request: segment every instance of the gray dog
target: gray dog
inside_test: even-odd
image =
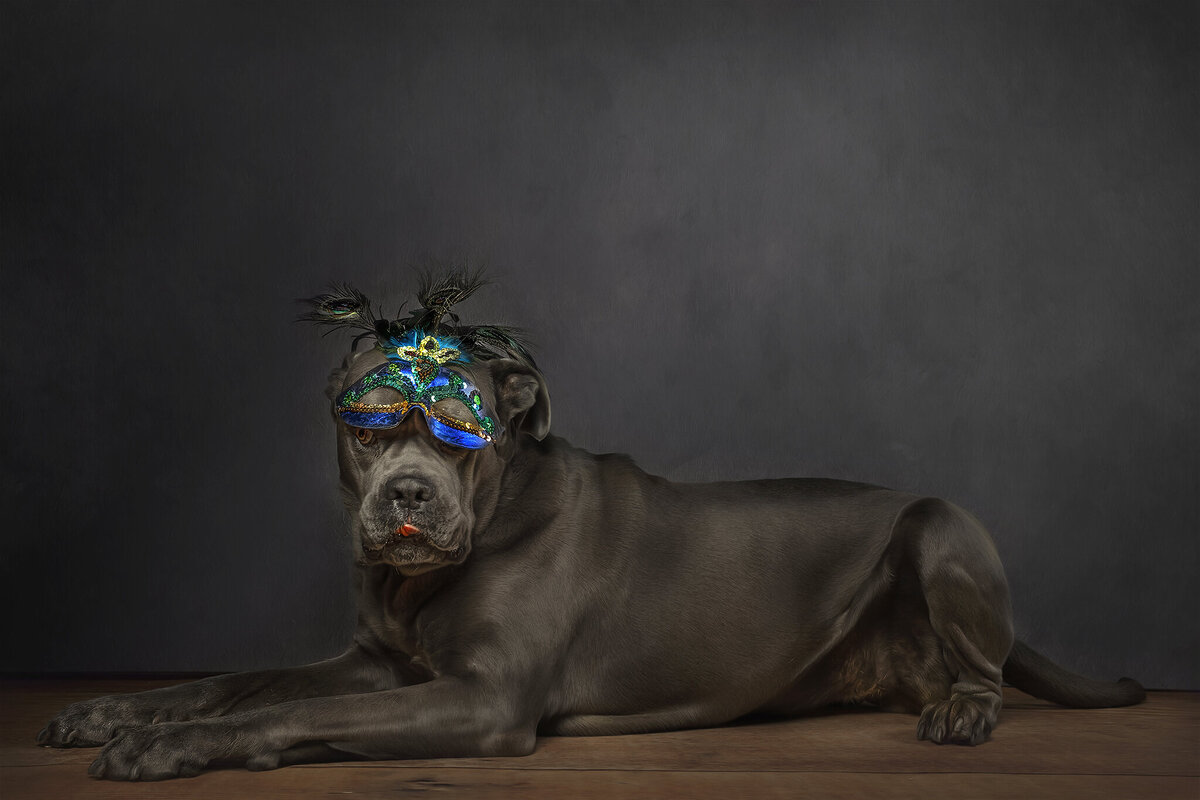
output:
[[[50,747],[106,745],[88,772],[104,778],[144,780],[193,775],[212,765],[242,765],[257,770],[325,759],[524,755],[533,751],[537,734],[604,735],[718,725],[749,714],[793,715],[840,704],[859,703],[919,713],[917,735],[937,743],[977,744],[986,740],[1000,710],[1002,679],[1041,698],[1073,706],[1114,706],[1140,702],[1145,694],[1135,681],[1099,682],[1067,672],[1013,639],[1007,583],[994,546],[978,519],[950,503],[862,484],[812,478],[684,485],[646,474],[624,456],[592,455],[550,435],[550,405],[545,381],[521,346],[497,347],[480,357],[485,329],[438,328],[460,291],[440,304],[427,287],[410,324],[374,320],[358,295],[322,299],[326,318],[358,320],[380,340],[380,347],[351,355],[331,377],[342,489],[359,549],[358,624],[352,646],[338,658],[302,667],[227,675],[138,694],[79,702],[62,711],[37,738]]]

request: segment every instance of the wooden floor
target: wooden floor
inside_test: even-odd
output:
[[[4,679],[0,683],[0,799],[35,798],[244,798],[426,795],[448,797],[595,798],[628,797],[813,797],[1100,798],[1200,798],[1200,693],[1153,692],[1145,705],[1126,709],[1066,710],[1006,689],[1006,705],[991,741],[977,748],[932,745],[915,739],[916,717],[857,710],[800,719],[640,736],[541,739],[534,755],[517,759],[454,759],[298,766],[264,773],[224,770],[164,783],[128,784],[94,780],[85,775],[95,749],[44,749],[33,744],[36,734],[62,706],[86,698],[165,685],[171,681],[96,679],[81,680]]]

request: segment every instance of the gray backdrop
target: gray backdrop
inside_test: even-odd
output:
[[[951,498],[986,521],[1008,566],[1019,635],[1068,665],[1103,677],[1136,676],[1152,687],[1197,688],[1198,364],[1197,4],[485,3],[4,3],[3,13],[3,504],[4,671],[231,670],[301,662],[335,654],[347,640],[353,613],[323,381],[348,342],[293,323],[295,300],[347,279],[395,307],[413,287],[409,267],[431,255],[489,265],[499,284],[462,308],[469,318],[528,327],[552,391],[555,432],[591,450],[630,452],[648,471],[686,480],[811,474],[855,479]]]

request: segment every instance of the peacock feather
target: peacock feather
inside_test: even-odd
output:
[[[398,316],[405,310],[403,305],[393,320],[377,315],[370,300],[359,290],[348,284],[332,287],[330,292],[303,300],[313,308],[297,319],[330,327],[326,333],[341,329],[358,330],[353,344],[372,334],[379,349],[387,351],[413,345],[429,335],[445,340],[464,355],[480,360],[499,358],[513,358],[536,368],[523,331],[513,327],[493,325],[464,325],[452,309],[489,282],[480,270],[451,269],[439,276],[428,270],[421,274],[417,297],[418,306],[405,317]]]

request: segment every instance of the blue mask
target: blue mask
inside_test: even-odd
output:
[[[352,428],[383,429],[399,426],[414,408],[420,409],[430,430],[436,438],[451,445],[471,449],[481,449],[493,444],[502,431],[493,412],[487,407],[479,391],[468,379],[443,365],[458,358],[459,351],[443,345],[432,336],[426,336],[418,346],[402,346],[386,352],[390,360],[369,372],[344,392],[337,400],[337,411],[341,419]],[[378,387],[392,389],[402,396],[397,402],[383,404],[361,402],[361,398]]]

